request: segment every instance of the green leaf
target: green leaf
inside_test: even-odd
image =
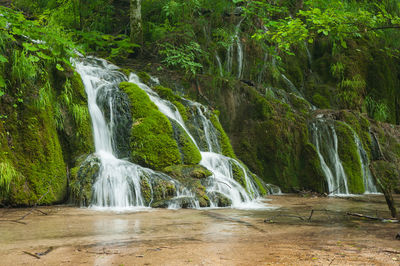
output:
[[[27,43],[23,43],[24,48],[29,51],[34,52],[38,51],[39,49],[32,45],[33,44]]]
[[[2,55],[0,55],[0,63],[7,63],[8,61],[8,59]]]
[[[64,68],[59,64],[57,64],[56,67],[59,71],[64,71]]]
[[[38,56],[43,59],[46,60],[51,60],[52,58],[52,57],[45,54],[41,52],[38,52],[37,55]]]
[[[347,43],[343,40],[341,40],[341,46],[346,49],[347,49]]]

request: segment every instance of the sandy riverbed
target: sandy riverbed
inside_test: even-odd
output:
[[[382,196],[357,197],[352,199],[328,198],[304,198],[293,195],[269,197],[268,206],[280,207],[276,209],[252,210],[214,209],[202,210],[148,210],[120,213],[62,206],[42,207],[38,209],[45,213],[34,211],[18,223],[12,221],[28,213],[29,209],[0,209],[0,265],[276,265],[400,265],[400,241],[393,238],[400,229],[399,224],[366,221],[345,215],[346,211],[390,217]],[[36,258],[24,252],[33,254],[43,252],[52,248],[47,254]],[[310,222],[308,220],[311,209],[315,210]]]

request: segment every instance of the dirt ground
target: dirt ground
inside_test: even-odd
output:
[[[62,206],[42,207],[30,213],[31,209],[0,209],[0,265],[400,265],[400,241],[395,239],[396,232],[400,232],[400,224],[376,222],[348,216],[345,212],[354,212],[383,217],[389,216],[382,196],[357,197],[348,199],[336,198],[305,198],[293,195],[269,196],[268,206],[278,207],[259,210],[209,209],[195,210],[148,210],[125,212],[99,211],[88,209]],[[24,219],[12,222],[29,213]],[[315,210],[310,220],[311,210]]]

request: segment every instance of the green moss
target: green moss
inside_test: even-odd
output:
[[[153,180],[152,184],[153,194],[153,201],[151,204],[152,207],[167,207],[164,204],[176,195],[176,189],[173,183],[169,181],[160,179],[156,179],[158,180]]]
[[[163,171],[181,183],[187,188],[192,191],[193,191],[199,201],[200,207],[206,207],[210,206],[210,201],[206,193],[205,187],[202,183],[208,177],[213,174],[205,168],[199,165],[180,165],[178,166],[171,166],[164,169]]]
[[[312,96],[312,100],[313,104],[319,108],[323,109],[327,109],[330,108],[330,104],[329,100],[325,97],[318,93],[316,93]]]
[[[146,206],[150,204],[153,198],[152,195],[152,190],[149,181],[146,179],[148,178],[142,178],[140,181],[141,192]]]
[[[60,106],[60,113],[58,119],[63,121],[59,121],[56,123],[62,123],[62,126],[57,125],[59,135],[65,160],[71,167],[76,166],[75,161],[77,158],[84,154],[89,154],[94,152],[94,145],[91,119],[89,113],[85,89],[80,76],[77,72],[72,72],[72,76],[64,83],[63,90],[57,98],[57,101]]]
[[[215,128],[218,130],[219,134],[219,142],[221,146],[222,154],[228,157],[235,158],[236,158],[236,156],[231,145],[229,137],[228,137],[219,121],[217,116],[214,113],[212,116],[211,114],[210,120]]]
[[[6,156],[13,162],[15,170],[22,174],[20,178],[12,181],[9,197],[10,203],[19,205],[48,204],[63,201],[66,195],[67,183],[66,170],[58,137],[54,120],[52,117],[53,112],[50,106],[38,112],[37,108],[26,105],[24,110],[17,112],[10,116],[6,125],[6,129],[9,133],[10,153]],[[37,202],[42,197],[41,201]]]
[[[240,166],[235,163],[231,163],[232,170],[233,176],[233,177],[242,187],[246,188],[246,185],[245,174],[242,168]]]
[[[145,84],[149,84],[151,79],[150,75],[145,72],[141,71],[143,72],[140,72],[137,74],[141,81],[142,82]]]
[[[187,111],[184,105],[180,102],[176,100],[172,102],[177,108],[184,122],[186,122],[188,119]]]
[[[370,159],[371,157],[371,145],[370,124],[369,122],[362,114],[343,110],[339,112],[339,118],[351,127],[359,137],[362,143],[364,149],[367,153]]]
[[[300,185],[302,189],[310,189],[320,193],[327,192],[327,186],[324,173],[322,169],[320,160],[316,149],[314,145],[310,143],[306,143],[300,155],[301,157],[300,159],[302,166],[303,171],[300,174]]]
[[[153,90],[157,92],[157,93],[160,97],[169,101],[172,102],[179,100],[179,97],[174,94],[170,88],[167,88],[160,85],[153,87]]]
[[[98,176],[100,169],[100,160],[96,157],[91,155],[86,158],[86,156],[82,156],[77,160],[76,167],[72,168],[70,172],[70,200],[74,203],[80,206],[89,206],[92,200],[92,187],[95,181]]]
[[[256,185],[261,196],[267,195],[268,193],[265,188],[262,182],[258,176],[254,174],[252,174],[252,177]]]
[[[176,141],[181,155],[182,161],[185,164],[198,164],[201,160],[201,156],[200,152],[193,141],[192,140],[183,128],[176,122],[175,121],[171,120],[172,126],[173,124],[174,137]]]
[[[202,179],[206,178],[212,175],[212,173],[201,165],[177,165],[175,166],[170,166],[163,169],[163,171],[172,177],[178,180],[183,180],[187,178]]]
[[[131,73],[135,73],[135,70],[128,68],[120,68],[119,71],[126,75],[128,78]]]
[[[121,82],[120,87],[128,96],[130,100],[131,110],[133,119],[134,119],[131,131],[131,160],[139,164],[153,169],[160,170],[168,166],[182,163],[181,157],[178,146],[173,136],[173,130],[170,122],[157,108],[151,101],[146,93],[134,84],[126,82]]]
[[[342,122],[337,121],[335,125],[335,129],[338,137],[338,153],[347,177],[348,188],[350,193],[361,194],[365,192],[364,184],[362,174],[361,164],[357,146],[354,140],[354,134],[351,128],[346,124]]]

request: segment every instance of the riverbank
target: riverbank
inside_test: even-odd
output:
[[[34,211],[18,223],[9,220],[15,220],[28,213],[29,209],[0,209],[1,258],[0,265],[170,265],[331,265],[397,265],[400,261],[399,241],[393,238],[400,229],[399,224],[373,222],[347,216],[345,212],[357,212],[373,216],[390,217],[383,196],[366,196],[350,198],[306,198],[293,195],[269,196],[268,206],[280,207],[275,209],[253,210],[213,209],[194,210],[186,209],[177,210],[157,209],[120,213],[62,206],[41,207],[40,212]],[[37,258],[31,254],[49,252]],[[311,210],[315,211],[309,222]]]

